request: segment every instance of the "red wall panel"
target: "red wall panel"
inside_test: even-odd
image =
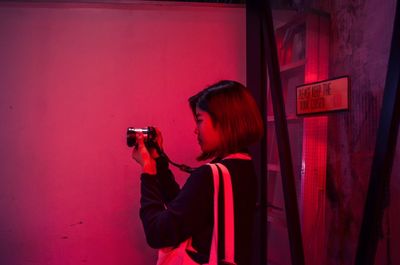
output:
[[[146,245],[139,217],[139,167],[130,159],[130,152],[125,143],[126,126],[159,126],[164,134],[166,150],[170,157],[180,162],[195,165],[195,158],[199,152],[193,131],[194,125],[186,99],[204,87],[221,79],[235,79],[245,83],[245,18],[243,8],[206,5],[158,4],[157,3],[121,5],[69,4],[0,4],[0,124],[0,162],[0,264],[49,264],[53,265],[76,264],[154,264],[156,252]],[[187,175],[175,171],[181,184]]]

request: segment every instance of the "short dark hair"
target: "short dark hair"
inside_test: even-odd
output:
[[[196,115],[196,106],[210,115],[214,126],[219,125],[221,136],[221,144],[219,149],[212,152],[202,153],[197,160],[205,160],[214,157],[220,157],[228,154],[242,151],[250,145],[258,141],[262,138],[264,131],[263,120],[256,102],[248,89],[239,82],[227,80],[222,80],[210,86],[193,96],[189,98],[189,103],[194,116]]]

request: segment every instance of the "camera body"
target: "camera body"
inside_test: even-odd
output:
[[[158,145],[155,141],[156,135],[156,131],[154,127],[149,126],[149,127],[144,128],[140,128],[128,127],[127,130],[127,143],[128,147],[132,147],[137,145],[137,133],[141,132],[144,136],[144,142],[147,148],[148,147],[155,147]]]

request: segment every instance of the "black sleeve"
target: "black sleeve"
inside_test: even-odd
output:
[[[176,197],[165,206],[163,202],[162,195],[155,176],[147,174],[142,174],[141,179],[141,202],[140,215],[148,244],[154,248],[160,248],[170,246],[175,246],[192,235],[195,230],[206,220],[209,220],[213,202],[213,187],[212,172],[210,167],[205,165],[201,167],[192,173]]]
[[[164,203],[168,203],[169,202],[176,197],[180,190],[179,186],[175,180],[173,173],[171,171],[168,166],[168,162],[165,157],[160,157],[156,159],[157,174],[156,177],[162,194],[162,198]]]

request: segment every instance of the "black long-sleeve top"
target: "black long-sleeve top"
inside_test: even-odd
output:
[[[206,165],[201,166],[191,174],[181,189],[176,182],[172,173],[168,167],[168,162],[163,158],[158,158],[156,162],[157,166],[157,175],[150,175],[145,173],[141,174],[141,202],[140,215],[148,244],[154,248],[175,246],[192,236],[192,244],[197,253],[189,253],[194,260],[199,263],[208,263],[213,228],[214,188],[212,172],[210,166]],[[231,175],[234,203],[235,233],[235,260],[238,265],[246,265],[251,264],[252,244],[252,238],[257,189],[256,188],[256,175],[251,160],[227,159],[219,161],[212,161],[221,163],[227,167]],[[222,196],[220,192],[219,219],[219,258],[223,258],[224,238],[222,226],[224,222]]]

